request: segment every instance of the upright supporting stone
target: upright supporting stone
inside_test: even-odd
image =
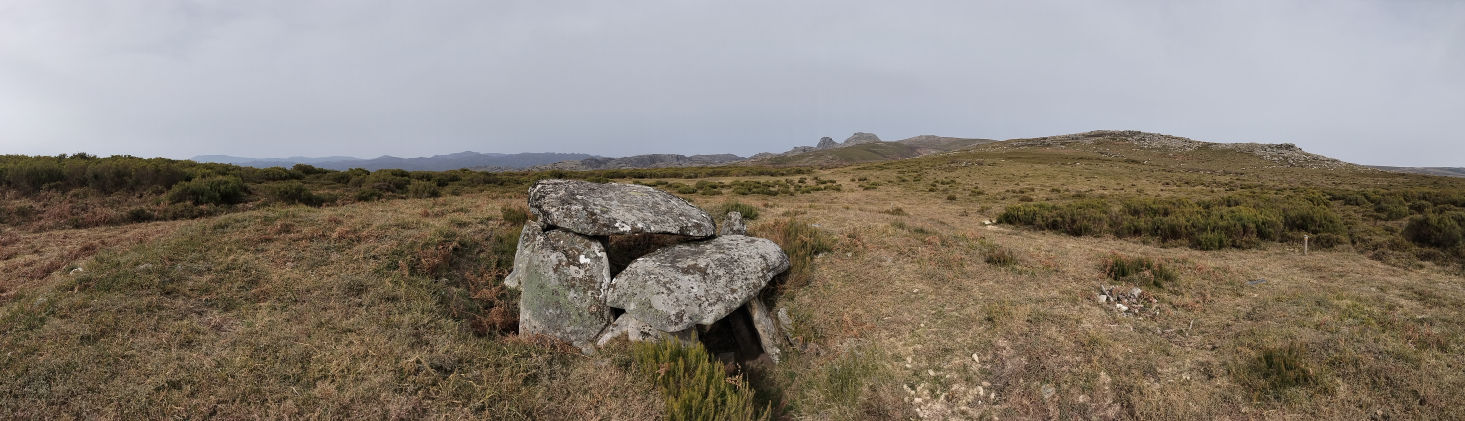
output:
[[[522,290],[520,298],[520,334],[541,334],[567,341],[588,352],[592,347],[596,338],[612,319],[611,309],[604,304],[604,291],[609,281],[609,263],[602,245],[591,238],[561,230],[552,230],[535,234],[526,229],[526,241],[520,243],[515,273]]]
[[[773,319],[767,306],[762,302],[761,298],[754,296],[745,306],[751,318],[763,350],[775,363],[780,362],[781,354],[781,346],[783,335],[779,331],[777,325]]]

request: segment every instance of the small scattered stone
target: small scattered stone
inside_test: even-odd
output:
[[[1122,312],[1125,312],[1129,310],[1129,307],[1124,305],[1125,304],[1120,304],[1116,303],[1116,309],[1117,309]]]
[[[70,271],[69,273],[73,275],[84,272],[83,268],[79,267],[77,267]]]
[[[1048,384],[1044,384],[1041,389],[1042,397],[1046,400],[1052,398],[1056,394],[1056,390],[1053,386]]]
[[[720,235],[747,235],[747,228],[743,220],[742,213],[735,211],[728,212],[718,233]]]

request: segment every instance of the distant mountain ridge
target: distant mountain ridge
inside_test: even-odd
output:
[[[697,155],[690,156],[674,154],[648,154],[617,158],[594,157],[577,160],[572,160],[537,166],[532,169],[547,170],[553,169],[581,171],[587,170],[645,168],[681,167],[718,165],[744,161],[743,157],[731,154]]]
[[[578,153],[523,153],[511,154],[493,153],[459,152],[459,153],[412,158],[385,156],[369,159],[349,157],[322,157],[258,158],[236,157],[224,155],[202,155],[194,157],[193,161],[224,163],[255,167],[288,167],[301,163],[327,169],[340,170],[359,168],[370,170],[389,169],[399,169],[415,171],[445,171],[465,168],[484,170],[519,170],[561,161],[585,159],[594,157],[593,155]]]

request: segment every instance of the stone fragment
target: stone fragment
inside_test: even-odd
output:
[[[504,285],[510,288],[518,289],[520,286],[519,277],[525,271],[530,259],[527,255],[532,247],[526,247],[526,245],[534,245],[539,244],[543,235],[544,227],[539,221],[528,221],[522,229],[516,250],[513,267],[509,275],[507,275],[503,281]]]
[[[527,239],[519,244],[520,253],[516,253],[516,269],[514,277],[522,290],[520,297],[520,334],[542,334],[569,342],[587,351],[612,318],[610,308],[605,305],[603,296],[610,279],[608,258],[601,244],[591,238],[558,229],[536,233],[526,229]]]
[[[689,346],[697,343],[697,335],[695,327],[677,332],[667,332],[658,330],[628,315],[623,314],[615,319],[602,333],[596,341],[596,346],[604,346],[614,340],[623,337],[632,342],[655,341],[664,339],[677,341]]]
[[[705,237],[715,234],[715,226],[710,216],[681,198],[648,186],[616,183],[596,183],[573,180],[551,179],[539,181],[530,188],[528,201],[532,212],[548,225],[591,236],[655,233]]]
[[[766,239],[730,234],[710,240],[675,245],[648,254],[633,262],[613,280],[605,296],[607,305],[623,309],[632,316],[659,330],[670,332],[681,331],[697,324],[708,325],[728,315],[758,293],[771,278],[789,268],[789,259],[778,245]]]
[[[742,213],[735,211],[730,211],[727,214],[719,230],[718,235],[747,235],[747,228],[742,218]]]

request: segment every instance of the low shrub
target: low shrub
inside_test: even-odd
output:
[[[411,198],[429,198],[442,196],[439,186],[435,183],[427,181],[412,180],[407,189],[407,196]]]
[[[834,241],[830,236],[802,220],[790,218],[776,221],[770,224],[757,227],[757,235],[771,240],[780,245],[790,259],[791,266],[786,279],[779,287],[784,289],[806,285],[812,278],[814,256],[834,250]]]
[[[712,212],[713,217],[719,219],[724,218],[728,212],[735,211],[740,213],[742,218],[746,221],[756,220],[759,216],[759,211],[757,207],[736,201],[728,201],[714,208]]]
[[[1017,264],[1018,260],[1016,255],[1012,250],[1001,246],[993,245],[982,250],[985,262],[997,266],[1011,266]]]
[[[172,203],[189,202],[196,205],[207,204],[236,204],[244,201],[248,191],[242,180],[236,176],[215,176],[211,177],[198,178],[176,184],[166,195],[167,200]]]
[[[641,375],[649,377],[659,390],[665,399],[668,418],[674,420],[765,420],[769,418],[768,408],[759,409],[754,403],[755,392],[742,377],[729,377],[723,364],[713,359],[701,344],[686,346],[676,341],[655,342],[640,342],[633,344],[632,352],[635,370]]]
[[[296,181],[292,181],[279,184],[272,188],[271,195],[277,201],[290,204],[303,204],[309,206],[320,206],[325,203],[325,198],[315,194],[305,187],[303,183]]]
[[[1465,212],[1458,211],[1439,214],[1432,213],[1411,218],[1405,226],[1402,233],[1405,238],[1418,245],[1443,249],[1452,248],[1465,242]]]

